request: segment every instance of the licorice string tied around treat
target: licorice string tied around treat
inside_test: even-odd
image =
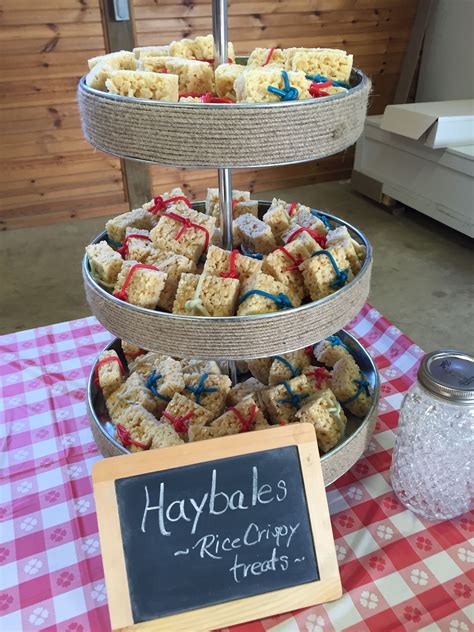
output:
[[[239,410],[235,407],[229,407],[228,412],[233,412],[240,422],[240,426],[239,433],[252,431],[256,422],[255,418],[257,410],[257,405],[253,404],[248,417],[246,419]]]
[[[155,266],[147,264],[138,263],[131,266],[126,277],[122,287],[119,291],[113,293],[113,296],[126,302],[128,302],[128,296],[127,289],[132,279],[133,275],[137,270],[142,269],[147,269],[155,271],[159,271],[159,269]]]
[[[243,255],[257,260],[262,260],[263,258],[263,254],[259,253],[254,253],[249,251],[248,252],[243,243],[240,247],[241,251]]]
[[[297,88],[290,85],[288,74],[285,70],[282,70],[281,73],[284,83],[284,89],[280,89],[273,86],[268,86],[267,91],[280,97],[281,101],[293,101],[298,99],[299,92]]]
[[[325,215],[321,214],[315,210],[311,210],[311,215],[312,215],[321,221],[325,226],[328,231],[330,231],[331,227],[330,223],[328,219]]]
[[[151,240],[149,236],[136,233],[132,233],[127,235],[124,240],[122,244],[118,249],[117,252],[121,255],[124,260],[125,256],[129,254],[129,249],[128,244],[129,240],[133,238],[151,242]]]
[[[248,298],[253,295],[258,295],[268,299],[274,301],[278,308],[279,309],[292,309],[293,307],[291,301],[288,296],[282,293],[275,295],[262,290],[256,289],[252,289],[254,290],[249,290],[242,295],[239,300],[239,304],[241,304]]]
[[[312,82],[309,87],[308,90],[310,94],[313,98],[325,97],[331,94],[323,88],[327,88],[333,85],[331,80],[329,81],[320,83]]]
[[[145,354],[146,353],[145,350],[141,349],[135,352],[128,352],[126,353],[124,352],[127,359],[133,359]]]
[[[215,59],[201,59],[196,61],[198,61],[207,62],[205,63],[213,64],[215,63]],[[232,59],[233,58],[228,57],[227,62],[227,63],[231,64],[234,63]]]
[[[158,381],[162,379],[163,376],[161,374],[157,374],[157,369],[153,369],[153,370],[147,379],[145,386],[150,390],[153,395],[159,399],[168,403],[171,399],[167,397],[158,392],[157,385]]]
[[[221,272],[220,275],[223,278],[239,279],[240,275],[236,270],[235,265],[236,257],[240,254],[237,249],[233,249],[230,254],[229,265],[229,272]]]
[[[208,93],[203,94],[200,99],[202,103],[236,103],[232,99],[220,97],[213,96],[212,93],[208,92]]]
[[[175,431],[179,433],[187,433],[188,431],[189,420],[194,416],[194,412],[192,410],[185,415],[181,417],[177,417],[172,415],[165,410],[162,414],[173,426]]]
[[[188,229],[194,228],[201,231],[205,233],[205,239],[204,250],[207,250],[208,248],[210,238],[209,231],[203,226],[192,221],[188,218],[178,214],[170,211],[163,214],[164,217],[168,217],[182,224],[182,226],[175,237],[175,240],[179,240],[183,233]]]
[[[287,272],[292,271],[299,270],[299,266],[303,263],[304,259],[300,256],[297,257],[295,256],[287,250],[284,246],[281,246],[276,249],[284,253],[291,262],[292,260],[292,265],[288,267],[283,271]]]
[[[186,385],[185,389],[190,391],[193,393],[196,403],[200,405],[201,399],[202,394],[218,392],[220,388],[214,387],[206,387],[205,384],[206,381],[209,376],[208,373],[204,373],[201,377],[197,385],[197,386]]]
[[[262,66],[267,66],[269,63],[275,50],[275,47],[271,47],[269,51],[265,60]]]
[[[117,362],[121,371],[122,375],[125,375],[125,369],[122,362],[118,356],[110,356],[100,359],[96,364],[94,373],[93,384],[98,387],[100,387],[99,380],[99,368],[104,365],[113,362]]]
[[[304,351],[306,354],[311,356],[313,353],[313,345],[311,345],[304,348]]]
[[[304,373],[308,377],[313,377],[315,381],[316,388],[321,390],[322,383],[327,380],[330,379],[331,375],[327,369],[323,367],[316,367],[312,369],[314,370]]]
[[[298,236],[303,233],[309,234],[321,247],[325,249],[327,240],[325,235],[321,235],[312,229],[307,227],[300,227],[292,233],[289,237],[286,242],[287,244],[292,242]]]
[[[153,198],[153,206],[147,211],[153,214],[157,214],[161,212],[166,210],[169,205],[174,203],[178,201],[182,201],[189,207],[187,208],[192,208],[192,204],[188,198],[184,196],[176,196],[169,198],[165,200],[162,196],[157,196]]]
[[[292,378],[294,378],[300,375],[300,370],[295,367],[288,359],[283,357],[284,356],[276,355],[278,356],[274,356],[274,360],[276,360],[282,363],[283,364],[290,370]]]
[[[282,381],[281,384],[287,392],[289,396],[288,398],[283,398],[277,401],[280,404],[288,404],[295,408],[299,408],[301,401],[309,396],[309,393],[303,393],[299,394],[294,392],[291,387],[287,381]]]
[[[205,278],[205,274],[201,274],[199,278],[195,291],[194,295],[192,299],[186,301],[184,307],[185,311],[194,315],[210,316],[210,314],[203,304],[200,296]]]
[[[330,343],[332,347],[339,346],[343,347],[347,351],[351,354],[351,351],[348,346],[344,343],[342,341],[339,337],[335,335],[332,335],[325,339]]]
[[[106,238],[107,243],[112,247],[117,248],[119,248],[122,244],[122,242],[116,241],[111,239],[107,233]]]
[[[333,86],[339,87],[343,87],[347,89],[351,88],[350,83],[342,81],[330,79],[318,73],[319,74],[313,75],[305,75],[306,79],[318,83],[324,83],[330,81]]]
[[[150,449],[151,445],[151,441],[147,444],[142,443],[138,441],[132,439],[129,431],[121,424],[117,424],[116,429],[117,437],[124,447],[136,446],[144,450]]]
[[[358,388],[355,394],[346,400],[339,402],[343,405],[347,405],[354,401],[363,393],[368,397],[370,397],[370,385],[369,383],[363,374],[361,374],[361,379],[352,380],[354,384],[357,384]]]
[[[326,250],[321,250],[313,253],[312,257],[317,256],[327,256],[331,263],[336,274],[336,278],[331,284],[330,282],[330,287],[335,288],[341,288],[344,286],[348,279],[349,270],[348,269],[341,271],[338,266],[334,258],[330,252]]]
[[[289,208],[288,211],[289,216],[292,217],[294,213],[297,208],[298,204],[297,202],[292,202],[294,203],[291,203]]]

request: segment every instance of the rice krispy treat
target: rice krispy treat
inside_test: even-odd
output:
[[[310,366],[304,372],[304,374],[310,382],[311,385],[318,390],[322,390],[330,387],[332,374],[328,369],[324,367],[320,367]]]
[[[203,61],[192,60],[175,57],[171,57],[166,59],[166,69],[168,73],[178,75],[179,93],[185,93],[192,92],[203,93],[212,92],[214,88],[214,75],[212,65]]]
[[[302,374],[305,369],[310,366],[310,358],[303,348],[302,350],[274,356],[269,373],[268,382],[271,386],[286,381],[290,380]]]
[[[270,384],[269,383],[269,375],[270,371],[273,361],[273,357],[265,357],[267,358],[262,358],[250,360],[247,360],[248,368],[252,375],[260,382],[266,385]]]
[[[137,63],[137,70],[142,71],[148,72],[165,73],[167,72],[166,61],[171,58],[168,56],[144,56],[139,59]],[[179,86],[179,79],[178,84]]]
[[[150,351],[136,357],[136,358],[130,361],[128,367],[130,374],[137,373],[141,376],[146,379],[153,369],[158,367],[159,363],[170,356]]]
[[[148,212],[143,208],[138,208],[119,215],[111,219],[106,222],[106,231],[110,240],[114,241],[118,244],[122,243],[125,237],[127,228],[135,228],[149,231],[157,224],[158,220],[155,216]]]
[[[156,268],[147,264],[141,264],[132,260],[128,260],[123,262],[122,268],[118,276],[114,289],[114,296],[131,304],[152,309],[156,308],[161,293],[164,287],[167,275]]]
[[[125,96],[152,100],[167,101],[178,101],[178,76],[173,74],[165,74],[152,72],[129,70],[114,70],[109,73],[109,77],[106,80],[106,87],[110,93]]]
[[[301,375],[285,382],[277,385],[262,392],[261,396],[267,412],[274,423],[279,423],[283,421],[288,423],[296,421],[296,413],[303,404],[315,391],[313,387],[305,376]]]
[[[286,52],[285,68],[289,71],[301,71],[306,74],[313,75],[320,74],[330,79],[345,82],[349,80],[351,72],[353,60],[353,56],[342,50],[337,49],[315,48],[289,48]]]
[[[132,373],[113,394],[106,399],[106,405],[112,421],[116,423],[117,417],[124,408],[131,405],[140,405],[147,409],[150,413],[155,413],[158,408],[158,400],[154,397],[145,384],[145,380],[139,373]]]
[[[92,275],[103,285],[110,288],[114,286],[118,275],[122,267],[123,261],[120,255],[109,246],[105,240],[98,243],[86,246],[86,252],[91,270]]]
[[[176,295],[178,284],[182,273],[187,272],[193,273],[197,271],[195,262],[182,255],[174,254],[166,254],[161,251],[156,250],[156,254],[152,254],[147,258],[146,263],[154,265],[163,272],[167,273],[167,276],[164,288],[160,295],[157,306],[162,309],[171,312]]]
[[[313,256],[302,263],[301,267],[305,284],[313,301],[320,299],[333,293],[342,287],[353,278],[353,276],[343,249],[338,247],[320,251]],[[330,259],[327,255],[321,253],[330,253],[336,264],[340,273],[345,276],[339,277]]]
[[[238,316],[262,314],[277,311],[280,309],[288,309],[297,306],[301,301],[298,302],[295,293],[286,285],[266,274],[260,272],[249,277],[246,281],[242,283],[241,295],[239,299],[239,306],[237,312]],[[275,299],[272,299],[260,294],[261,291],[272,295]]]
[[[295,241],[300,241],[304,244],[308,251],[312,254],[322,249],[318,242],[312,234],[306,230],[299,230],[305,228],[295,223],[292,223],[289,230],[281,235],[281,239],[285,245],[291,243]]]
[[[146,263],[148,258],[152,255],[157,253],[156,249],[153,245],[150,238],[148,229],[138,229],[130,227],[127,227],[124,241],[121,248],[119,250],[120,253],[125,259],[132,260],[142,263]]]
[[[304,284],[300,266],[305,260],[310,258],[311,254],[308,250],[303,242],[296,240],[284,246],[283,245],[264,257],[262,267],[262,271],[291,288],[293,292],[297,294],[301,303],[307,292]]]
[[[216,427],[200,425],[194,425],[189,428],[188,435],[188,442],[194,442],[201,441],[225,436],[229,434],[225,428],[217,426]]]
[[[109,350],[101,353],[96,366],[96,381],[98,386],[101,390],[105,398],[107,398],[122,385],[124,378],[124,369],[117,353],[113,350]]]
[[[326,452],[334,447],[344,435],[347,421],[346,417],[339,403],[330,389],[325,389],[317,393],[307,400],[296,413],[296,420],[303,423],[312,423],[315,428],[319,448],[324,452]]]
[[[262,219],[270,228],[278,243],[282,243],[281,236],[288,231],[291,225],[291,219],[286,208],[288,207],[287,203],[282,200],[273,197],[272,203],[268,210],[264,214]]]
[[[220,277],[225,277],[235,271],[236,276],[241,282],[244,281],[254,274],[258,273],[262,267],[262,261],[251,258],[234,251],[234,254],[217,246],[210,245],[203,271],[204,274]],[[232,268],[231,265],[231,257],[232,259]]]
[[[311,209],[308,207],[303,205],[297,204],[291,214],[292,222],[301,227],[305,227],[311,229],[320,235],[324,235],[327,233],[327,229],[324,223],[317,216],[313,215]]]
[[[185,387],[185,382],[180,362],[166,355],[164,358],[158,361],[157,366],[151,371],[146,380],[146,385],[152,393],[162,401],[171,400],[175,393],[180,393]]]
[[[176,393],[166,407],[162,414],[160,421],[171,425],[183,440],[187,441],[188,437],[188,429],[195,425],[206,425],[213,420],[215,416],[212,412],[201,406],[182,394]]]
[[[362,418],[367,415],[371,402],[371,395],[369,385],[365,377],[359,368],[352,356],[346,356],[337,361],[333,368],[331,384],[331,388],[339,402],[346,408],[355,415]]]
[[[249,252],[266,254],[271,252],[275,249],[277,245],[271,229],[266,223],[260,220],[252,214],[247,213],[236,218],[234,223],[241,241]]]
[[[186,38],[181,40],[171,42],[169,49],[171,55],[191,59],[196,59],[206,61],[210,63],[214,61],[214,44],[213,35],[210,34],[206,36],[199,36],[193,39]],[[228,41],[228,57],[233,61],[235,57],[233,44]]]
[[[208,188],[207,193],[205,204],[206,212],[207,214],[215,217],[219,217],[219,190],[216,188]],[[245,202],[250,201],[250,192],[248,191],[232,190],[232,197],[233,203]]]
[[[327,237],[327,247],[340,247],[344,250],[346,257],[349,262],[353,274],[356,274],[360,270],[361,264],[360,260],[354,245],[354,241],[351,237],[346,226],[341,226],[328,232]]]
[[[140,356],[145,355],[145,350],[135,345],[124,340],[121,340],[121,347],[128,365],[133,362]]]
[[[260,392],[266,388],[266,385],[255,378],[251,377],[244,381],[238,383],[231,388],[227,396],[227,406],[235,406],[249,395],[253,396],[257,403],[259,403],[258,397]]]
[[[155,219],[155,226],[159,220],[159,216],[162,212],[166,212],[167,207],[176,212],[187,211],[190,207],[190,203],[185,193],[181,187],[175,187],[168,192],[164,192],[159,196],[154,197],[152,200],[143,204],[142,208],[152,214]],[[165,207],[163,210],[158,210],[156,207],[159,202],[163,203]],[[177,198],[184,198],[182,199],[175,199]]]
[[[180,361],[183,373],[183,374],[204,373],[219,375],[223,374],[218,364],[214,361],[207,360],[187,359],[181,359]]]
[[[115,70],[135,70],[137,65],[134,54],[128,51],[119,51],[112,53],[95,57],[88,60],[90,70],[86,77],[86,84],[90,87],[99,90],[106,91],[106,82],[109,77],[111,72]]]
[[[215,86],[217,95],[222,98],[230,99],[236,102],[236,95],[234,87],[234,83],[237,78],[245,69],[245,67],[239,64],[233,63],[226,63],[218,66],[215,70]]]
[[[315,346],[314,353],[316,359],[325,365],[333,368],[337,361],[345,357],[351,357],[350,351],[338,337],[334,335],[320,342]]]
[[[251,67],[237,77],[234,84],[236,94],[238,102],[279,102],[282,97],[267,90],[270,85],[280,90],[284,88],[284,81],[281,68],[271,66],[266,66],[264,67]],[[290,85],[298,90],[298,100],[311,98],[309,91],[311,81],[305,78],[305,72],[288,72],[288,77]]]
[[[185,273],[181,276],[173,308],[173,313],[212,316],[231,316],[235,314],[239,294],[240,282],[236,279],[218,277],[205,274],[199,275]]]
[[[257,67],[268,66],[272,67],[273,66],[283,68],[285,64],[285,50],[277,48],[255,48],[250,55],[247,62],[247,68],[257,66]]]
[[[268,428],[269,425],[262,412],[259,408],[255,400],[252,396],[248,396],[210,423],[210,427],[218,428],[222,431],[222,435],[237,434],[243,432]]]
[[[184,396],[189,398],[210,411],[216,416],[220,415],[223,412],[227,396],[232,385],[231,380],[225,375],[221,375],[202,373],[184,374],[185,389],[181,392]]]
[[[170,55],[169,45],[162,45],[158,46],[151,46],[137,47],[132,50],[136,58],[139,59],[143,57],[161,57]]]
[[[182,440],[172,427],[164,424],[159,424],[153,415],[140,406],[131,406],[122,414],[116,428],[116,432],[117,436],[124,446],[132,452],[142,451],[148,449],[154,449],[172,446],[182,444]]]

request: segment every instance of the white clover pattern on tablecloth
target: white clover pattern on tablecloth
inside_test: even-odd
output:
[[[12,615],[24,630],[47,629],[56,632],[82,632],[110,630],[90,474],[92,464],[99,456],[88,426],[84,397],[87,380],[97,354],[112,338],[93,317],[0,337],[0,394],[9,442],[0,460],[1,489],[0,518],[7,528],[0,528],[0,562],[11,570],[0,593],[0,629],[9,629]],[[348,328],[368,348],[377,363],[387,395],[381,397],[376,432],[364,457],[346,475],[330,486],[332,518],[337,557],[343,580],[344,596],[342,600],[250,624],[251,632],[264,632],[281,623],[288,622],[288,629],[304,632],[357,632],[361,629],[377,632],[389,624],[391,629],[416,630],[434,625],[445,632],[468,632],[464,610],[472,598],[469,579],[464,569],[474,561],[474,550],[467,540],[474,532],[474,521],[470,515],[435,526],[413,518],[390,491],[388,472],[399,404],[403,390],[413,381],[423,352],[368,304]],[[450,581],[446,583],[444,563],[449,562]],[[41,590],[32,592],[28,582],[36,582]],[[443,549],[449,557],[441,561],[439,554]],[[61,522],[50,522],[53,515],[60,516]]]

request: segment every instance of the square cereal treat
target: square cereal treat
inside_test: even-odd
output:
[[[168,56],[146,56],[139,59],[137,65],[137,70],[146,72],[167,73],[166,65],[166,61],[171,58]],[[179,85],[179,79],[178,81],[178,87]]]
[[[109,350],[101,353],[95,368],[95,377],[94,381],[101,390],[105,398],[107,398],[122,385],[124,378],[125,370],[121,361],[117,353],[113,350]]]
[[[152,438],[151,449],[156,449],[168,447],[184,443],[183,439],[179,435],[170,424],[157,424],[154,430]]]
[[[119,51],[112,53],[92,58],[88,62],[90,70],[86,77],[86,84],[90,87],[99,90],[105,91],[106,87],[106,82],[109,77],[111,72],[115,70],[135,70],[137,65],[134,54],[128,51]]]
[[[272,232],[270,228],[267,224],[251,214],[247,213],[236,218],[234,224],[240,239],[248,251],[255,253],[259,253],[266,254],[273,251],[277,246]]]
[[[270,228],[276,240],[281,244],[281,235],[289,230],[291,223],[291,219],[287,210],[287,203],[280,199],[274,198],[271,205],[264,215],[262,219]]]
[[[185,387],[181,394],[191,399],[200,405],[209,410],[216,416],[220,415],[223,412],[227,396],[232,384],[231,380],[225,375],[220,375],[204,373],[184,374]]]
[[[247,68],[257,66],[257,67],[268,66],[272,67],[273,66],[283,68],[285,63],[285,52],[283,49],[275,48],[255,48],[250,55],[247,62]]]
[[[173,308],[173,313],[212,316],[231,316],[235,314],[239,293],[240,282],[236,279],[218,277],[205,274],[199,275],[185,273],[181,275]]]
[[[212,412],[203,407],[181,394],[176,393],[166,407],[162,414],[160,421],[171,425],[183,440],[187,441],[188,437],[188,430],[191,426],[198,425],[207,425],[215,416]]]
[[[158,362],[158,366],[151,371],[146,377],[146,386],[152,393],[157,398],[166,405],[176,393],[180,393],[185,388],[185,384],[181,366],[179,361],[167,356]]]
[[[351,353],[348,347],[342,342],[338,336],[334,335],[322,341],[315,346],[314,353],[316,360],[329,367],[334,367],[334,366],[338,360],[344,357],[351,356]]]
[[[151,46],[137,47],[132,50],[136,58],[139,59],[143,57],[161,57],[170,55],[169,46],[167,45],[162,45],[158,46]]]
[[[181,359],[180,361],[183,373],[183,374],[202,373],[221,375],[221,370],[218,364],[214,361],[205,360],[189,359]]]
[[[238,383],[231,388],[227,396],[227,406],[235,406],[248,396],[253,396],[258,405],[258,393],[266,388],[265,384],[253,377],[251,377],[244,381]]]
[[[305,376],[302,375],[272,387],[267,390],[262,392],[261,396],[267,412],[274,423],[287,422],[294,422],[296,413],[303,404],[305,400],[311,396],[315,390]]]
[[[131,227],[144,230],[151,230],[157,223],[159,219],[141,207],[114,217],[106,222],[106,229],[109,239],[119,246],[120,246],[125,238],[127,228]]]
[[[116,427],[116,434],[121,443],[132,452],[167,447],[184,443],[172,427],[164,424],[159,424],[153,415],[140,406],[133,406],[128,408],[121,417]]]
[[[279,247],[271,253],[265,256],[262,265],[262,271],[291,288],[294,293],[298,295],[300,302],[306,294],[306,289],[304,285],[302,273],[300,269],[300,265],[311,256],[305,245],[302,241],[295,241]]]
[[[241,282],[244,281],[254,274],[259,272],[262,267],[262,261],[242,255],[236,250],[228,251],[213,245],[210,245],[203,271],[204,274],[226,278],[238,278]]]
[[[226,429],[222,427],[216,426],[216,427],[200,425],[194,425],[189,428],[188,437],[189,442],[194,442],[206,440],[220,437],[225,436],[232,433],[228,433]]]
[[[233,202],[233,219],[245,214],[250,214],[258,218],[259,206],[258,200],[239,201],[235,200]]]
[[[327,247],[340,247],[344,250],[346,257],[349,262],[353,274],[356,274],[360,270],[361,264],[360,260],[354,245],[354,241],[351,237],[346,226],[341,226],[328,232],[327,237]]]
[[[269,375],[273,360],[273,357],[265,357],[267,358],[262,358],[250,360],[247,360],[248,368],[252,375],[260,382],[266,385],[270,384],[269,383]]]
[[[219,217],[219,190],[216,188],[208,188],[207,193],[205,204],[206,212],[207,214],[215,217]],[[250,192],[248,191],[232,190],[232,199],[234,204],[239,202],[250,201]]]
[[[301,267],[303,274],[304,282],[312,300],[314,301],[329,295],[335,292],[342,287],[353,278],[353,276],[343,249],[338,247],[317,251],[311,258],[304,261]]]
[[[277,94],[273,93],[267,89],[271,86],[280,90],[284,89],[284,71],[277,67],[271,66],[263,67],[251,67],[237,77],[234,85],[238,102],[277,102],[281,101],[281,97]],[[288,72],[287,74],[290,86],[296,88],[298,92],[298,99],[307,99],[312,98],[309,92],[311,81],[305,78],[305,72]]]
[[[107,398],[106,403],[111,419],[115,422],[116,413],[127,406],[139,404],[152,413],[156,413],[158,406],[158,400],[154,397],[145,384],[145,380],[139,373],[133,373],[127,379],[111,396]]]
[[[140,356],[145,355],[145,350],[135,345],[124,340],[121,340],[121,347],[124,354],[126,360],[128,364],[132,363],[135,360]]]
[[[124,261],[122,268],[118,276],[114,289],[114,296],[131,304],[151,309],[155,309],[157,305],[160,295],[164,287],[167,275],[156,268],[147,264],[139,263],[135,261]]]
[[[151,255],[158,253],[151,241],[148,230],[129,227],[127,227],[124,241],[118,251],[126,260],[133,260],[142,263],[146,263],[148,258]]]
[[[155,352],[150,351],[143,354],[139,354],[136,358],[131,360],[128,367],[130,374],[137,373],[146,379],[154,368],[158,368],[159,363],[161,362],[169,356]]]
[[[178,76],[173,74],[164,74],[152,72],[128,70],[114,70],[109,73],[109,77],[106,81],[106,88],[110,93],[125,96],[152,100],[167,101],[178,101]]]
[[[178,76],[179,93],[197,93],[201,94],[213,91],[214,75],[212,65],[204,61],[190,60],[177,57],[171,57],[166,59],[166,68],[167,72]]]
[[[219,97],[230,99],[236,102],[236,95],[234,87],[234,83],[237,77],[244,71],[245,67],[242,65],[234,63],[226,63],[218,66],[215,70],[215,82],[216,92]]]
[[[184,39],[171,42],[170,47],[170,54],[175,56],[201,60],[210,63],[214,63],[214,44],[213,35],[210,34],[206,36],[199,36],[194,39]],[[228,58],[233,61],[235,57],[233,45],[231,42],[228,42]]]
[[[365,376],[360,370],[352,356],[346,356],[337,361],[333,368],[331,384],[331,389],[340,403],[351,412],[358,417],[365,417],[370,407],[372,396],[370,390],[370,386]]]
[[[269,385],[275,385],[284,381],[290,380],[302,374],[306,368],[310,366],[310,358],[304,349],[302,349],[297,351],[279,355],[273,357],[273,361],[270,369],[268,381]]]
[[[270,427],[262,412],[258,407],[255,400],[252,396],[248,396],[232,407],[220,416],[210,423],[210,427],[221,428],[223,435],[234,434],[256,430],[264,429]]]
[[[178,284],[182,273],[187,272],[195,273],[196,269],[195,262],[182,255],[174,254],[167,255],[160,251],[156,251],[157,255],[151,255],[145,262],[157,267],[161,271],[166,273],[167,277],[164,288],[160,296],[157,307],[165,310],[171,312],[176,295]]]
[[[277,311],[281,309],[289,309],[297,306],[296,297],[290,290],[290,288],[267,274],[261,272],[250,276],[242,285],[241,295],[239,299],[239,306],[237,312],[238,316],[262,314]]]
[[[336,49],[314,48],[291,48],[286,50],[286,61],[285,66],[288,71],[301,71],[306,74],[313,75],[319,74],[330,79],[345,82],[349,80],[351,72],[353,60],[353,55],[348,55],[346,51]]]
[[[317,240],[321,240],[319,235],[307,227],[302,227],[295,223],[292,223],[289,230],[282,234],[281,238],[284,244],[286,245],[295,241],[301,241],[305,246],[310,254],[312,254],[322,249]]]
[[[123,261],[121,256],[108,245],[106,241],[102,241],[96,244],[91,244],[86,247],[86,253],[88,258],[92,276],[100,283],[106,287],[112,288],[122,267]]]
[[[167,208],[172,206],[172,210],[179,212],[183,210],[186,211],[192,207],[192,204],[181,187],[175,187],[168,192],[164,192],[160,195],[155,197],[150,201],[143,204],[142,208],[155,216],[156,216],[155,226],[158,221],[159,216],[162,212],[166,212]]]
[[[320,390],[325,389],[330,387],[331,375],[330,371],[324,367],[308,366],[304,372],[305,375],[315,389]]]
[[[323,221],[316,215],[314,215],[310,208],[306,206],[297,204],[294,208],[294,211],[290,213],[293,222],[299,226],[309,228],[319,235],[324,235],[327,233],[327,229]]]
[[[326,452],[334,447],[344,435],[347,421],[346,417],[339,403],[330,389],[326,389],[317,393],[307,400],[296,413],[296,418],[299,422],[306,423],[311,423],[315,428],[319,448],[324,452]]]

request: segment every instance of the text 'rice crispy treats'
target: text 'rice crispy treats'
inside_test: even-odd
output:
[[[178,101],[178,76],[174,74],[165,74],[152,72],[128,70],[116,70],[110,72],[106,82],[106,87],[110,93],[118,95],[152,100],[167,101]]]
[[[217,246],[210,245],[203,271],[204,274],[222,277],[231,273],[231,252],[223,249]],[[239,253],[233,256],[234,270],[239,280],[244,281],[254,274],[258,273],[262,267],[262,261],[248,257]]]
[[[202,373],[196,373],[192,374],[184,374],[185,387],[182,394],[212,412],[214,416],[220,415],[224,408],[229,391],[232,385],[232,383],[228,376],[222,375]]]
[[[185,273],[181,275],[173,307],[173,313],[209,316],[231,316],[235,314],[239,295],[240,282],[236,279],[218,277],[205,274],[197,275]]]
[[[280,90],[284,89],[284,81],[281,69],[273,66],[267,66],[263,67],[251,67],[237,77],[234,85],[238,102],[277,102],[281,100],[280,96],[269,91],[267,87],[271,86]],[[290,85],[298,90],[298,99],[306,99],[311,98],[309,91],[311,81],[305,78],[305,72],[287,72]]]
[[[334,260],[340,273],[347,273],[347,277],[338,282],[338,275],[329,257],[321,254],[321,256],[313,256],[302,263],[300,268],[303,273],[304,282],[312,300],[317,300],[335,292],[353,278],[348,261],[342,248],[337,247],[335,248],[329,248],[325,251],[319,252],[329,252]]]
[[[331,384],[331,388],[339,402],[346,408],[355,415],[362,418],[366,416],[370,407],[371,401],[371,395],[367,381],[352,356],[346,356],[337,361],[333,368]]]
[[[306,74],[313,75],[319,74],[330,79],[344,82],[348,82],[351,72],[353,60],[353,55],[348,55],[346,51],[336,49],[314,48],[291,48],[286,50],[286,59],[285,66],[288,71],[301,71]]]
[[[86,246],[86,252],[90,266],[92,275],[101,283],[107,287],[113,287],[117,279],[117,277],[122,267],[123,261],[121,256],[108,245],[106,241],[102,241],[98,243]]]
[[[303,404],[296,414],[296,420],[303,423],[311,423],[315,428],[319,448],[324,452],[326,452],[335,446],[344,435],[347,420],[341,406],[330,389],[325,389],[312,396]]]

